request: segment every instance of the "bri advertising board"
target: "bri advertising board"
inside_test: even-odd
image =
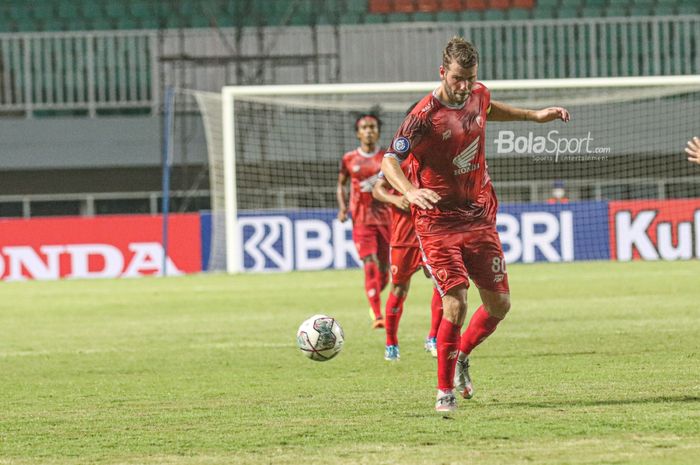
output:
[[[360,263],[352,238],[352,225],[350,221],[341,224],[336,218],[336,211],[328,209],[256,213],[241,213],[239,220],[242,241],[243,265],[245,272],[338,269],[358,267]],[[535,204],[501,205],[497,221],[497,226],[508,263],[523,262],[527,263],[544,261],[557,262],[579,260],[609,259],[610,255],[608,236],[608,211],[606,202],[583,202],[561,205]]]

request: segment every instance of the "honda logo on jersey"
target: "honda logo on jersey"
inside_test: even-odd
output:
[[[480,135],[471,143],[458,155],[453,159],[453,163],[458,169],[454,171],[454,175],[456,176],[468,173],[479,168],[479,163],[473,164],[472,161],[475,157],[479,149]]]

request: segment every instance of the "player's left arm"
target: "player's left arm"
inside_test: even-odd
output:
[[[700,139],[696,136],[687,142],[687,146],[684,151],[688,154],[687,160],[696,164],[700,164]]]
[[[388,189],[389,185],[388,181],[383,177],[380,177],[373,187],[372,194],[375,199],[383,203],[391,204],[404,211],[408,211],[410,206],[409,201],[402,195],[395,195],[390,193]]]
[[[530,121],[542,123],[558,120],[566,122],[570,121],[570,114],[564,107],[550,107],[538,110],[534,110],[515,107],[501,102],[492,100],[490,106],[490,110],[487,117],[488,121]]]

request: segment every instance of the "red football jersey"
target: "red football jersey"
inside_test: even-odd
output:
[[[472,88],[470,95],[465,103],[459,106],[451,106],[442,102],[432,93],[423,98],[405,119],[395,136],[388,154],[401,160],[410,152],[417,161],[417,181],[419,187],[431,189],[442,197],[432,210],[414,209],[414,223],[418,235],[434,235],[449,231],[465,231],[495,223],[497,202],[488,172],[485,157],[485,127],[490,101],[490,92],[483,84],[476,82]]]
[[[419,243],[416,235],[411,211],[404,211],[394,206],[391,207],[392,214],[391,237],[391,247],[419,247]],[[416,185],[415,176],[415,159],[409,155],[400,165],[404,173],[409,180]]]
[[[372,189],[377,180],[378,175],[385,152],[381,149],[377,149],[374,153],[365,153],[359,148],[344,154],[340,164],[340,171],[351,179],[350,209],[353,225],[362,224],[368,225],[385,224],[390,224],[390,209],[387,205],[374,199],[372,195]]]

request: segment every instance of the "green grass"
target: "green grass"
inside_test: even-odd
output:
[[[0,464],[301,464],[635,464],[700,464],[700,268],[696,261],[510,266],[513,308],[496,333],[472,354],[472,373],[478,394],[470,401],[461,401],[458,413],[446,420],[434,413],[435,362],[421,348],[429,323],[430,283],[417,274],[400,328],[402,361],[393,365],[383,361],[384,334],[371,331],[360,271],[228,276],[194,276],[165,279],[0,283]],[[295,332],[301,320],[317,312],[331,313],[343,324],[346,346],[337,359],[324,363],[309,362],[295,347]],[[470,290],[470,313],[477,305],[477,293]]]

